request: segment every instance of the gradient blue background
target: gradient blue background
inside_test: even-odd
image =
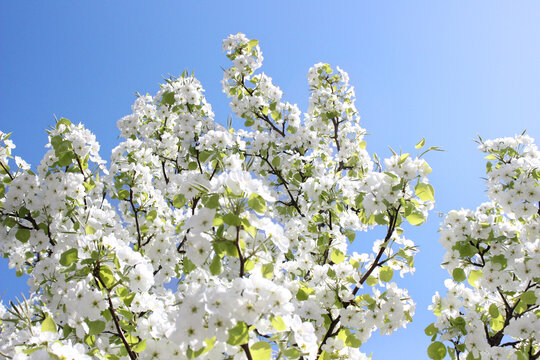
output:
[[[179,75],[184,69],[193,70],[205,88],[208,101],[212,104],[218,121],[224,123],[230,112],[227,98],[221,91],[222,67],[229,67],[228,61],[221,51],[221,40],[231,33],[243,32],[260,41],[265,59],[263,69],[284,92],[284,98],[306,110],[308,101],[307,70],[312,64],[323,61],[347,70],[357,93],[357,106],[362,116],[362,124],[369,132],[368,151],[389,156],[388,146],[409,153],[423,136],[429,145],[440,145],[446,152],[429,154],[428,159],[434,171],[430,177],[435,188],[437,204],[427,224],[405,233],[421,247],[416,259],[417,272],[399,283],[407,287],[417,303],[417,313],[412,324],[389,337],[375,336],[361,348],[376,359],[427,359],[426,350],[429,340],[422,331],[434,318],[426,309],[434,292],[443,289],[443,281],[448,275],[439,267],[444,252],[438,241],[438,213],[461,207],[473,208],[486,200],[483,181],[484,161],[473,140],[478,134],[485,138],[512,136],[526,129],[531,136],[540,139],[540,42],[540,3],[536,1],[336,1],[331,4],[321,1],[106,1],[7,1],[0,2],[0,130],[11,133],[17,147],[14,151],[36,167],[45,151],[46,128],[54,123],[54,115],[82,123],[95,133],[101,145],[101,154],[106,160],[117,141],[116,120],[130,112],[135,92],[154,94],[166,74]],[[27,289],[2,258],[0,262],[0,291],[5,303]],[[376,235],[368,233],[358,236],[359,247],[369,248]]]

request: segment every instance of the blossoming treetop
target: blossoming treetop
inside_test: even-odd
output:
[[[480,150],[486,153],[487,192],[490,201],[481,205],[475,210],[450,211],[442,224],[440,241],[446,250],[443,266],[454,277],[444,282],[448,290],[446,298],[438,294],[434,295],[432,308],[438,319],[426,329],[426,334],[432,337],[433,342],[427,351],[431,359],[442,360],[448,352],[453,359],[463,360],[480,359],[506,359],[533,360],[540,357],[540,152],[530,136],[522,134],[513,138],[502,138],[484,141],[479,138]]]
[[[297,106],[284,101],[280,90],[265,73],[255,73],[263,61],[258,42],[239,34],[224,39],[223,47],[234,66],[224,71],[223,86],[236,116],[245,120],[245,129],[235,130],[215,123],[211,106],[205,100],[200,82],[187,74],[167,80],[155,96],[139,96],[132,107],[133,113],[117,122],[124,140],[112,151],[110,167],[100,158],[94,136],[82,126],[61,118],[49,132],[49,149],[35,172],[21,159],[10,160],[13,146],[6,134],[1,133],[0,174],[1,251],[18,273],[29,273],[32,296],[21,304],[0,305],[0,354],[11,359],[240,359],[367,359],[358,349],[377,328],[386,335],[410,322],[415,307],[407,292],[394,282],[394,273],[412,273],[415,244],[403,236],[402,224],[422,225],[434,203],[433,190],[426,177],[432,170],[421,157],[401,152],[383,160],[369,155],[346,72],[321,63],[312,67],[307,75],[311,94],[308,111],[303,116]],[[359,254],[348,249],[358,235],[377,226],[386,227],[385,237],[377,240],[362,234],[362,240],[373,242],[373,252]],[[415,148],[424,147],[423,139]]]

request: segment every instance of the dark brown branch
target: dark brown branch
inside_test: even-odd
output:
[[[242,225],[235,227],[237,228],[236,235],[236,240],[235,242],[238,253],[240,263],[240,267],[239,276],[242,277],[244,276],[244,270],[245,270],[244,266],[245,260],[242,253],[240,246],[240,241],[239,237],[241,228],[242,230]]]
[[[275,130],[275,131],[283,137],[285,137],[285,133],[274,125],[272,121],[268,118],[268,116],[258,112],[255,113],[255,114],[257,118],[262,120],[271,126],[271,129]]]
[[[384,244],[388,242],[392,236],[395,229],[396,224],[399,212],[401,206],[400,204],[393,214],[388,209],[388,213],[390,217],[390,222],[386,236],[384,240]],[[386,245],[383,245],[380,249],[373,263],[368,270],[360,280],[359,283],[362,284],[366,281],[370,274],[374,271],[376,267],[381,265],[380,260],[383,254],[386,249]],[[323,346],[329,338],[336,335],[337,333],[333,333],[335,327],[340,320],[340,316],[332,321],[319,347],[317,359],[318,357],[319,359]],[[356,285],[352,292],[355,296],[359,289]],[[346,307],[353,303],[352,301],[342,304]]]
[[[10,178],[12,180],[14,179],[13,175],[10,172],[5,166],[3,163],[3,162],[0,161],[0,165],[4,170]]]
[[[499,346],[503,338],[505,329],[509,324],[512,317],[520,317],[523,313],[517,316],[513,314],[521,299],[519,299],[511,306],[502,292],[498,286],[497,290],[503,301],[505,306],[505,320],[502,328],[497,332],[491,336],[490,336],[487,328],[487,324],[484,324],[485,331],[488,343],[492,346]],[[530,289],[533,285],[529,282],[524,292]]]
[[[249,346],[246,342],[245,344],[240,345],[246,355],[247,359],[249,360],[253,360],[252,356],[250,352]]]
[[[120,337],[125,348],[126,349],[131,360],[137,360],[137,355],[131,348],[126,338],[120,325],[120,322],[115,311],[110,295],[110,289],[106,286],[104,282],[101,278],[99,272],[99,262],[97,266],[94,270],[94,277],[98,280],[102,287],[106,290],[107,294],[107,298],[109,305],[109,310],[111,314],[114,323],[119,336]]]
[[[326,342],[330,337],[335,336],[335,334],[333,334],[335,328],[339,322],[340,318],[340,316],[339,316],[335,318],[337,319],[333,319],[330,324],[328,329],[323,339],[322,340],[317,353],[317,359],[319,359],[322,352],[322,348]]]
[[[391,214],[390,211],[388,213],[390,217],[390,224],[386,235],[384,240],[384,244],[388,242],[392,236],[395,229],[396,223],[401,205],[399,205],[394,214]],[[360,280],[360,284],[363,284],[375,269],[376,267],[380,265],[379,261],[383,254],[386,249],[386,245],[383,245],[380,249],[372,265]],[[359,288],[355,287],[353,291],[353,296],[357,293]]]
[[[130,189],[130,197],[128,201],[130,202],[132,210],[133,210],[136,224],[137,232],[137,241],[138,247],[140,250],[141,246],[141,234],[139,222],[138,217],[138,212],[139,210],[135,208],[135,206],[133,202],[133,192],[131,188]]]
[[[165,163],[165,161],[161,161],[162,166],[162,170],[164,177],[164,179],[167,185],[169,182],[169,180],[166,174]]]
[[[299,205],[289,189],[287,181],[284,179],[280,171],[274,168],[270,161],[266,158],[260,155],[254,155],[259,157],[267,163],[271,170],[271,173],[277,176],[281,182],[284,186],[290,198],[291,204],[297,211],[303,218],[305,216],[300,209]]]
[[[285,131],[280,129],[275,126],[273,122],[269,119],[267,115],[263,114],[259,108],[258,111],[254,113],[256,117],[264,121],[269,125],[271,126],[271,129],[275,130],[277,133],[284,137],[285,137]],[[242,74],[241,81],[236,81],[237,85],[241,85],[246,91],[249,95],[249,96],[253,96],[253,90],[249,88],[245,85],[244,77]],[[283,124],[283,129],[285,126],[285,124]]]

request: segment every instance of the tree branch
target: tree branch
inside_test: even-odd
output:
[[[111,314],[114,323],[119,336],[121,339],[123,344],[126,349],[131,360],[137,360],[137,355],[131,348],[126,338],[120,325],[120,322],[115,311],[110,295],[110,290],[105,284],[101,278],[99,271],[99,261],[97,266],[94,270],[93,276],[98,280],[102,287],[106,290],[107,294],[107,298],[109,305],[109,310]]]
[[[140,250],[141,246],[141,234],[140,227],[138,219],[138,209],[136,209],[134,204],[133,201],[133,192],[131,188],[130,189],[130,197],[128,201],[130,202],[132,210],[133,210],[136,224],[137,234],[137,241],[138,247]]]
[[[236,248],[238,252],[240,264],[240,272],[239,276],[242,277],[244,276],[244,266],[245,260],[242,253],[240,246],[239,239],[240,230],[241,230],[243,226],[241,225],[236,227],[237,231],[236,232],[236,238],[235,245],[236,243]]]

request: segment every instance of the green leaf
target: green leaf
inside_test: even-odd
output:
[[[409,153],[405,153],[405,154],[400,155],[399,162],[398,160],[398,165],[400,165],[404,163],[409,156],[410,155]]]
[[[113,286],[115,282],[114,275],[112,271],[108,266],[102,265],[100,267],[99,274],[101,279],[107,288],[109,289]]]
[[[155,210],[150,211],[146,216],[146,220],[152,222],[156,219],[157,215],[157,210],[153,209]]]
[[[56,129],[59,129],[60,125],[62,125],[62,124],[66,126],[67,127],[68,127],[72,124],[71,123],[68,119],[64,118],[61,118],[56,124]]]
[[[495,304],[491,304],[489,308],[489,313],[491,317],[496,318],[500,315],[498,308]]]
[[[212,154],[212,152],[205,150],[204,150],[199,153],[199,157],[200,161],[204,163]]]
[[[434,323],[433,323],[426,327],[424,331],[427,336],[432,336],[438,334],[439,330],[438,329],[435,325]]]
[[[147,345],[146,342],[146,338],[138,343],[132,346],[131,348],[135,353],[139,353],[145,350]]]
[[[418,183],[415,188],[415,193],[418,198],[423,201],[434,201],[434,190],[431,184],[419,183]]]
[[[380,225],[386,225],[388,222],[387,218],[387,214],[383,213],[379,213],[379,214],[374,215],[374,219],[377,224]]]
[[[117,195],[118,199],[123,200],[129,198],[130,194],[128,190],[126,189],[122,189],[120,190],[119,190]]]
[[[446,348],[442,342],[436,341],[431,344],[428,348],[427,352],[430,359],[437,360],[442,360],[446,356],[447,352]]]
[[[287,327],[284,321],[281,316],[275,316],[277,317],[273,317],[271,321],[272,326],[278,331],[284,331],[288,328]]]
[[[288,359],[298,359],[302,354],[298,349],[294,348],[290,348],[286,350],[285,349],[284,354],[287,358]]]
[[[57,327],[54,321],[51,317],[47,315],[47,316],[43,321],[41,325],[41,331],[44,332],[57,332]]]
[[[96,229],[89,225],[86,225],[85,229],[85,233],[88,235],[94,234],[96,231]]]
[[[227,225],[236,226],[240,226],[241,224],[241,220],[236,214],[230,213],[228,213],[223,216],[223,220]]]
[[[198,169],[198,165],[197,162],[192,161],[194,162],[189,162],[187,168],[189,170],[194,170]]]
[[[214,241],[212,244],[214,249],[216,253],[217,254],[221,257],[225,256],[225,255],[233,257],[237,257],[239,256],[238,251],[234,242],[232,241],[224,240],[220,240],[222,241]]]
[[[65,151],[64,153],[60,154],[59,159],[56,163],[59,167],[63,167],[71,165],[74,158],[73,153],[70,151]]]
[[[19,228],[16,233],[15,235],[16,239],[17,239],[22,242],[25,243],[29,240],[30,236],[30,230],[22,228]]]
[[[60,264],[66,267],[67,267],[74,263],[78,261],[78,250],[75,248],[73,248],[68,250],[61,254],[60,260]]]
[[[259,42],[259,41],[255,39],[252,39],[248,41],[248,52],[253,48],[257,46]]]
[[[328,74],[329,74],[333,73],[333,69],[331,67],[328,63],[324,63],[322,66],[322,69]]]
[[[271,114],[271,118],[272,116],[273,120],[278,121],[282,116],[281,112],[277,111],[272,111]]]
[[[530,290],[525,292],[520,296],[520,300],[525,304],[530,305],[535,304],[537,299],[535,295],[534,291]]]
[[[500,265],[501,266],[501,270],[504,270],[507,266],[507,260],[505,256],[501,254],[502,255],[497,255],[492,257],[491,260],[492,262]]]
[[[373,286],[377,284],[378,282],[376,278],[370,275],[366,280],[366,284],[369,286]]]
[[[492,318],[490,321],[490,325],[493,330],[495,331],[499,331],[503,329],[504,327],[505,320],[501,313],[496,318]]]
[[[344,229],[343,232],[346,236],[350,243],[352,243],[355,239],[356,234],[354,230],[350,229]]]
[[[182,194],[176,194],[173,199],[173,205],[175,208],[179,208],[183,207],[186,203],[187,201],[184,195]]]
[[[316,290],[303,286],[298,290],[296,297],[299,300],[307,300],[310,294],[314,294]]]
[[[217,255],[215,255],[212,260],[211,264],[210,265],[210,270],[213,276],[214,275],[218,275],[222,272],[223,268],[222,267],[221,258]]]
[[[477,284],[476,284],[478,280],[482,275],[482,271],[480,270],[471,270],[468,277],[468,282],[471,286],[476,287],[477,287]]]
[[[274,266],[272,263],[265,263],[267,264],[263,264],[261,268],[261,272],[263,277],[268,279],[272,279],[273,276]]]
[[[330,257],[332,261],[336,264],[338,264],[344,261],[345,260],[345,256],[340,250],[336,249],[334,249],[331,254]]]
[[[429,175],[432,171],[432,168],[426,163],[428,162],[424,162],[422,166],[422,169],[425,175]]]
[[[227,342],[229,344],[234,346],[237,345],[241,345],[247,343],[249,339],[249,335],[248,328],[244,322],[240,321],[234,327],[229,330],[229,336]]]
[[[170,92],[167,92],[162,95],[162,97],[161,104],[170,105],[174,104],[175,102],[174,93]]]
[[[455,268],[452,273],[452,274],[454,281],[458,283],[464,281],[467,277],[464,270],[461,268]]]
[[[271,163],[274,168],[278,168],[280,165],[281,161],[279,156],[275,156],[277,157],[274,157]]]
[[[270,344],[264,341],[259,341],[251,346],[250,349],[251,354],[253,360],[269,360],[271,356],[272,350]]]
[[[422,148],[425,144],[425,138],[422,138],[415,146],[416,149],[418,149]]]
[[[345,341],[345,345],[351,347],[355,348],[359,348],[362,344],[362,342],[352,333],[350,333],[347,337]]]
[[[459,253],[461,257],[471,257],[476,254],[477,250],[474,246],[467,242],[459,242],[452,248],[458,250]]]
[[[196,266],[192,261],[185,257],[184,256],[183,263],[183,269],[186,274],[188,274],[196,268]]]
[[[387,266],[382,266],[379,273],[379,279],[384,282],[389,282],[392,280],[393,276],[393,269]]]
[[[88,320],[85,322],[87,322],[89,329],[89,335],[97,335],[101,333],[105,330],[106,325],[104,321],[99,320],[93,321]]]
[[[458,328],[464,333],[466,333],[466,328],[465,330],[466,323],[463,317],[459,316],[461,317],[458,317],[452,321],[451,320],[452,325]]]
[[[219,207],[219,194],[213,194],[205,198],[204,202],[205,206],[211,209],[215,209]]]
[[[252,193],[249,198],[248,203],[249,206],[256,212],[260,214],[264,214],[266,210],[266,203],[264,199],[259,195],[255,193]]]
[[[425,220],[424,216],[420,211],[414,210],[406,217],[406,218],[408,222],[412,225],[417,226],[422,224]]]

